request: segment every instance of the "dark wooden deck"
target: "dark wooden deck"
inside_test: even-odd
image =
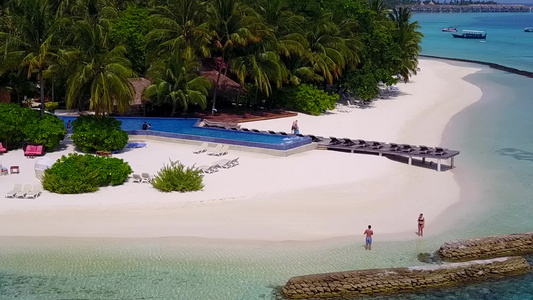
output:
[[[339,138],[331,137],[329,138],[315,137],[319,148],[330,150],[354,153],[372,154],[382,156],[393,156],[404,157],[408,159],[408,164],[412,165],[413,161],[413,158],[420,158],[424,164],[427,159],[436,160],[436,166],[438,171],[442,171],[442,166],[441,161],[451,159],[450,169],[454,167],[454,157],[460,154],[460,151],[439,147],[429,147],[422,145],[416,145],[388,143],[373,141],[368,141],[360,139],[357,140],[345,138]]]

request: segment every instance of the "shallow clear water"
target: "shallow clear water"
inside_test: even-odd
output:
[[[151,131],[156,131],[183,134],[204,137],[251,142],[274,145],[288,145],[292,144],[303,145],[307,141],[311,142],[309,138],[305,138],[292,135],[284,136],[276,134],[269,134],[250,132],[236,131],[216,128],[198,127],[194,126],[200,119],[166,118],[147,118],[125,117],[115,117],[122,122],[121,128],[124,130],[141,130],[144,122],[151,124]],[[60,117],[66,125],[69,120],[72,121],[77,117]]]
[[[429,14],[421,13],[413,15],[413,20],[418,21],[421,26],[420,30],[424,35],[422,43],[422,54],[447,57],[459,58],[486,61],[533,72],[533,33],[524,31],[524,27],[533,27],[533,13],[441,13]],[[457,27],[458,33],[462,30],[481,30],[487,32],[487,37],[486,41],[453,38],[451,33],[441,31],[441,27]]]

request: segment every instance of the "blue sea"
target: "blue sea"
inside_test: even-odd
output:
[[[454,117],[444,132],[444,145],[461,151],[454,174],[462,189],[461,201],[457,207],[466,213],[457,215],[457,208],[445,213],[441,218],[453,218],[457,224],[440,235],[408,242],[376,243],[372,252],[365,252],[359,241],[346,240],[306,243],[302,242],[260,243],[167,238],[157,239],[104,239],[5,237],[0,239],[0,299],[199,299],[274,299],[277,288],[292,276],[315,273],[359,269],[421,265],[415,258],[419,252],[434,252],[443,242],[455,239],[508,233],[533,231],[533,137],[531,133],[533,105],[532,88],[533,79],[492,69],[478,65],[483,70],[465,79],[483,89],[483,98]],[[533,14],[432,14],[415,16],[426,36],[423,43],[423,54],[483,60],[533,71],[532,50],[533,33],[527,35],[521,31],[525,26],[533,26]],[[533,299],[533,274],[466,286],[374,299]],[[456,26],[460,29],[487,30],[489,37],[486,43],[454,39],[448,34],[440,32],[440,27]],[[463,63],[449,62],[458,65],[468,65]]]

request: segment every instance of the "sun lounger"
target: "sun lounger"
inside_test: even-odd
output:
[[[268,133],[272,134],[276,134],[276,132],[271,130],[268,130]]]
[[[334,137],[330,137],[330,140],[329,145],[337,145],[342,144],[342,141],[341,141]]]
[[[142,181],[142,177],[138,174],[134,174],[132,175],[133,179],[133,182],[136,183],[141,183]]]
[[[193,151],[194,154],[199,154],[207,151],[208,145],[207,141],[206,143],[205,141],[199,148]]]
[[[250,129],[245,128],[241,128],[243,132],[244,131],[248,131],[249,133]]]
[[[0,143],[0,153],[5,153],[7,150],[5,147],[4,148],[1,142]]]
[[[388,151],[398,151],[399,147],[399,145],[394,143],[390,143],[388,149]]]
[[[22,190],[22,185],[20,184],[15,184],[12,190],[6,193],[5,197],[8,198],[15,198],[15,195]]]
[[[217,155],[221,150],[223,145],[221,144],[217,144],[213,150],[207,152],[208,155]]]
[[[15,194],[15,198],[18,198],[22,199],[26,197],[26,194],[32,191],[32,185],[30,184],[25,184],[22,190],[18,192]]]
[[[283,132],[279,132],[279,134],[284,135],[289,135],[287,133]]]
[[[215,156],[222,156],[227,154],[229,150],[229,145],[225,144],[226,145],[223,145],[219,153],[215,154]]]
[[[347,146],[351,146],[355,145],[355,141],[354,143],[351,139],[347,138],[343,138],[342,141],[343,139],[343,144]]]
[[[142,180],[141,178],[141,183],[150,183],[152,180],[151,176],[147,173],[143,173],[141,174]]]
[[[42,191],[40,187],[38,185],[34,185],[33,188],[33,190],[27,193],[26,196],[27,199],[34,199],[40,195]]]
[[[218,161],[214,163],[213,164],[212,166],[216,168],[222,168],[226,169],[239,165],[238,159],[240,158],[238,157],[234,159],[223,159]]]
[[[216,172],[218,172],[218,171],[217,167],[213,166],[202,165],[202,166],[197,167],[198,169],[202,171],[202,173],[209,174]]]
[[[256,129],[252,129],[253,132],[255,132],[259,133],[260,131]]]

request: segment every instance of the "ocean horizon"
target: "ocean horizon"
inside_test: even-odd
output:
[[[278,288],[292,276],[345,270],[422,265],[416,258],[417,253],[435,252],[443,242],[456,239],[508,233],[533,231],[532,206],[529,199],[533,191],[533,143],[529,131],[533,127],[531,89],[532,79],[483,66],[451,61],[445,62],[460,66],[474,66],[482,70],[464,79],[483,90],[482,99],[454,116],[443,133],[443,144],[450,148],[462,150],[453,174],[461,187],[461,202],[438,218],[455,218],[455,224],[439,235],[413,241],[396,241],[379,243],[379,247],[364,257],[359,256],[361,241],[342,239],[318,242],[256,243],[223,242],[204,240],[184,240],[168,238],[152,239],[120,239],[34,238],[30,237],[0,238],[0,299],[198,299],[274,299]],[[449,53],[438,47],[444,44],[454,44],[454,39],[443,41],[440,30],[436,33],[430,31],[455,21],[445,14],[430,14],[433,18],[425,18],[420,14],[415,16],[426,35],[423,42],[423,54],[456,57],[466,48],[470,49],[465,58],[526,67],[533,72],[533,53],[513,51],[512,60],[497,55],[493,49],[479,43],[450,46]],[[383,299],[533,299],[533,276],[527,275],[461,287],[374,298]],[[476,20],[462,16],[456,20],[457,24],[480,24],[476,14],[468,14]],[[505,25],[506,30],[516,27]],[[529,38],[533,41],[533,32]]]

